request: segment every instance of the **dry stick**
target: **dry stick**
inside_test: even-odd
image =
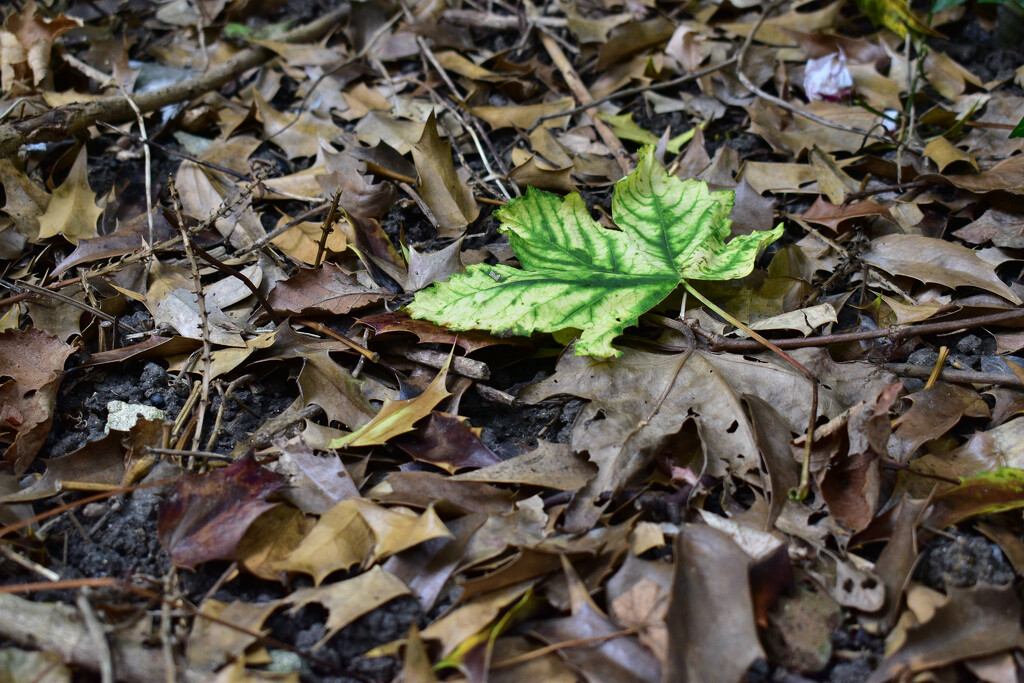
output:
[[[1024,309],[1017,308],[1001,312],[957,320],[909,325],[899,325],[873,330],[864,330],[852,332],[843,332],[806,338],[805,337],[773,340],[774,344],[782,349],[794,349],[826,346],[832,344],[887,338],[895,345],[914,336],[954,333],[987,325],[1007,322],[1024,318]],[[713,351],[724,351],[739,352],[759,350],[763,345],[752,339],[732,339],[708,331],[698,326],[694,331],[708,341]]]
[[[247,374],[234,379],[225,388],[222,381],[216,382],[216,388],[220,397],[220,402],[213,427],[206,446],[207,451],[211,451],[221,431],[226,402],[238,385],[245,381],[251,381],[253,377]]]
[[[582,638],[578,638],[550,644],[535,650],[492,664],[490,668],[495,669],[505,668],[525,663],[559,650],[574,647],[581,647],[594,645],[618,638],[633,635],[640,631],[640,627],[631,627],[614,633]]]
[[[72,579],[54,582],[39,582],[0,586],[0,595],[6,594],[29,593],[52,590],[64,590],[82,588],[117,588],[155,602],[171,604],[172,609],[180,609],[193,617],[203,619],[254,638],[262,644],[271,648],[285,650],[339,674],[372,683],[369,679],[354,671],[347,670],[321,658],[311,652],[293,646],[257,631],[252,630],[226,620],[203,612],[179,598],[168,598],[141,587],[113,577]],[[144,677],[134,680],[152,680]]]
[[[715,304],[684,280],[682,284],[687,291],[713,311],[738,328],[745,332],[762,346],[770,350],[794,367],[812,383],[812,396],[808,430],[806,440],[806,444],[799,486],[789,491],[790,500],[799,501],[804,500],[809,493],[810,481],[810,458],[813,446],[813,438],[816,422],[819,397],[819,382],[815,374],[797,361],[776,345],[759,334]]]
[[[0,125],[0,156],[12,157],[23,144],[58,141],[71,137],[83,137],[89,127],[102,120],[111,123],[122,123],[133,119],[135,114],[126,98],[119,96],[101,98],[88,103],[66,105],[15,123]],[[277,55],[267,48],[256,46],[247,48],[225,63],[211,69],[204,75],[151,92],[137,95],[134,100],[140,111],[145,113],[157,110],[165,106],[185,101],[219,88],[247,71],[260,65]],[[331,30],[349,14],[349,5],[345,4],[311,23],[288,32],[278,38],[279,42],[301,43],[320,38]]]
[[[366,347],[355,342],[343,335],[317,322],[302,318],[296,318],[294,322],[307,326],[322,334],[329,336],[342,343],[371,362],[378,362],[380,358],[379,354],[368,349]]]
[[[322,225],[320,238],[314,265],[314,268],[319,268],[326,250],[326,246],[329,235],[338,216],[338,205],[340,198],[341,191],[340,189],[335,192],[328,214]]]
[[[962,384],[990,385],[1007,386],[1024,388],[1024,381],[1010,373],[969,371],[942,368],[938,375],[938,379],[946,382]],[[881,367],[898,376],[922,379],[928,379],[934,369],[926,366],[903,363],[887,363]]]
[[[540,37],[543,45],[570,88],[577,101],[582,105],[587,105],[593,102],[593,98],[555,40],[545,33],[541,33]],[[617,162],[624,174],[628,175],[632,170],[632,161],[630,156],[619,139],[605,122],[595,118],[593,124],[605,145],[611,150]]]
[[[9,282],[0,279],[0,284],[11,289],[24,289],[29,291],[25,294],[13,296],[0,302],[0,304],[16,302],[34,295],[50,297],[89,313],[102,320],[117,324],[129,332],[138,333],[137,329],[115,317],[99,309],[47,288],[19,281]],[[72,284],[80,283],[77,279],[68,282]]]
[[[190,266],[202,327],[203,357],[204,362],[200,402],[198,408],[198,416],[191,448],[197,449],[201,439],[204,420],[209,398],[212,358],[212,345],[210,341],[210,326],[204,291],[198,265],[194,251],[194,247],[201,251],[193,242],[184,225],[181,214],[181,204],[175,184],[174,176],[170,175],[168,181],[168,191],[172,200],[176,226],[180,233],[187,260]],[[242,275],[238,272],[238,276],[246,280]],[[271,308],[268,313],[273,315]]]
[[[519,17],[489,13],[472,10],[447,9],[442,12],[440,21],[447,21],[451,23],[479,28],[494,30],[519,30],[523,28]],[[567,19],[563,17],[534,16],[527,19],[527,23],[532,23],[547,28],[565,28],[567,24]]]
[[[258,300],[261,306],[275,324],[280,324],[284,320],[274,309],[267,298],[251,280],[240,271],[226,264],[214,257],[193,241],[189,240],[190,247],[194,253],[219,271],[235,278],[242,282]],[[190,248],[186,247],[186,254]]]
[[[240,257],[252,252],[259,250],[266,246],[278,237],[304,222],[319,216],[330,207],[330,202],[325,201],[322,203],[313,207],[299,215],[291,221],[272,230],[263,237],[260,238],[253,243],[237,251],[236,255]]]
[[[96,615],[88,599],[89,588],[84,588],[76,597],[76,603],[80,612],[87,631],[96,649],[100,665],[101,683],[114,683],[114,669],[111,651],[104,632],[103,627]]]

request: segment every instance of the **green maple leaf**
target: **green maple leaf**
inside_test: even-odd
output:
[[[582,330],[575,354],[606,357],[620,354],[610,345],[613,339],[686,280],[729,280],[748,275],[761,248],[782,235],[782,226],[737,237],[726,243],[731,227],[732,191],[710,192],[704,182],[671,177],[655,159],[653,146],[640,150],[638,169],[615,184],[611,213],[619,230],[605,229],[591,217],[577,192],[564,198],[532,188],[496,213],[523,268],[481,264],[468,267],[468,272],[419,292],[409,307],[411,315],[459,330],[474,329],[517,335],[573,329]]]

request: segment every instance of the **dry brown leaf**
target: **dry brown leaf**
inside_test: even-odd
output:
[[[940,239],[916,235],[893,234],[880,237],[872,241],[870,250],[863,254],[864,261],[892,275],[911,277],[922,282],[941,285],[952,288],[967,286],[977,287],[998,295],[1017,305],[1022,303],[1021,299],[998,277],[993,266],[983,260],[973,251],[965,247]]]
[[[7,443],[2,459],[17,474],[24,473],[42,446],[50,431],[57,392],[64,374],[64,363],[76,348],[43,332],[32,329],[23,331],[13,329],[0,333],[0,444]]]
[[[332,263],[325,263],[315,269],[301,269],[293,276],[276,284],[269,294],[269,303],[281,315],[342,315],[354,310],[380,301],[386,296],[375,284],[368,283],[364,273],[353,274]]]
[[[680,644],[669,651],[668,678],[674,681],[719,681],[723,683],[738,683],[743,680],[751,664],[765,655],[757,635],[749,575],[750,558],[724,534],[708,527],[689,524],[681,528],[676,545],[676,567],[667,622],[670,642]]]
[[[104,210],[96,205],[96,195],[90,188],[87,175],[88,160],[85,146],[82,146],[64,183],[55,189],[45,213],[39,217],[40,228],[39,239],[44,239],[61,234],[70,242],[77,244],[79,240],[88,239],[96,236],[96,222]]]
[[[468,185],[456,172],[452,157],[451,144],[440,137],[437,122],[432,112],[424,126],[422,135],[413,149],[413,156],[419,177],[418,190],[437,220],[439,237],[454,238],[463,233],[467,225],[473,222],[481,211]]]
[[[0,183],[4,188],[6,200],[3,210],[13,221],[21,235],[30,241],[37,240],[40,227],[39,220],[46,210],[52,196],[13,165],[9,159],[0,158]]]
[[[742,475],[757,468],[757,445],[739,399],[745,392],[760,395],[776,407],[796,433],[804,429],[811,398],[809,382],[793,370],[741,357],[694,352],[688,358],[629,350],[613,361],[563,354],[555,375],[522,391],[519,399],[532,403],[556,395],[574,395],[592,401],[579,413],[573,431],[572,450],[587,454],[599,473],[577,494],[567,514],[566,528],[580,532],[590,529],[605,507],[596,503],[605,491],[618,492],[630,479],[644,469],[654,454],[667,445],[682,427],[679,415],[691,415],[701,436],[703,454],[692,453],[696,469],[705,468],[713,476]],[[834,415],[838,407],[827,392],[823,392],[819,410]]]
[[[427,416],[441,401],[452,395],[446,388],[447,373],[451,360],[451,354],[447,361],[423,393],[414,398],[395,401],[386,400],[380,411],[367,423],[349,435],[332,441],[331,448],[361,447],[386,444],[393,437],[411,431],[419,420]]]
[[[299,589],[286,598],[288,603],[293,605],[292,612],[311,603],[320,604],[328,610],[329,615],[324,626],[324,636],[312,647],[314,651],[321,647],[343,628],[362,616],[392,600],[411,593],[404,583],[380,567],[376,566],[367,571],[352,578],[319,587]]]

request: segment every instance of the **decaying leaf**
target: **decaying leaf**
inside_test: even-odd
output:
[[[220,559],[233,559],[236,548],[249,525],[259,516],[276,505],[266,499],[285,488],[286,482],[283,477],[258,465],[254,456],[250,454],[226,467],[204,475],[188,476],[182,479],[173,495],[161,512],[158,526],[161,545],[165,548],[174,564],[191,568],[203,562]]]
[[[49,433],[53,418],[54,403],[64,372],[65,361],[76,349],[45,333],[34,330],[22,331],[13,329],[0,333],[0,444],[6,444],[3,456],[6,465],[19,474],[24,473],[35,457]]]

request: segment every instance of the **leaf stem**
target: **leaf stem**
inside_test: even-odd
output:
[[[812,396],[811,407],[800,480],[798,487],[790,490],[788,495],[791,500],[798,501],[805,499],[808,494],[810,485],[810,458],[813,447],[813,439],[818,406],[818,392],[819,382],[817,378],[811,371],[773,343],[727,312],[702,294],[688,282],[683,279],[682,283],[686,291],[728,322],[747,334],[766,348],[770,350],[795,368],[811,382],[812,388]]]

